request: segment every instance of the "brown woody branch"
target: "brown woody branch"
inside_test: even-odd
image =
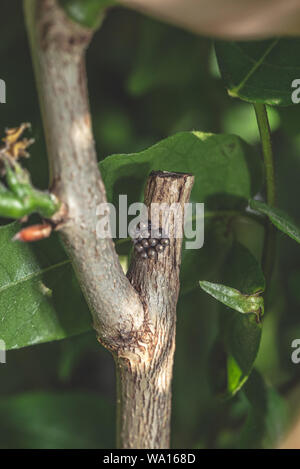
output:
[[[175,345],[176,308],[179,291],[179,279],[181,256],[182,239],[174,237],[174,224],[170,223],[169,229],[170,245],[156,260],[145,260],[135,254],[128,273],[131,283],[139,294],[145,309],[146,329],[148,333],[148,340],[143,343],[139,343],[130,358],[125,354],[124,359],[120,350],[118,356],[120,393],[119,410],[120,419],[119,424],[120,446],[127,448],[169,448],[169,440],[171,409],[171,388],[173,361]],[[149,177],[145,191],[145,203],[150,208],[153,203],[180,204],[183,212],[184,204],[188,202],[194,179],[192,175],[166,172],[153,172]]]
[[[43,118],[52,178],[52,190],[68,207],[68,217],[61,231],[64,243],[67,249],[93,315],[94,327],[101,335],[101,340],[108,345],[112,343],[117,344],[126,340],[134,333],[138,334],[144,319],[143,307],[137,294],[124,275],[111,239],[99,239],[96,235],[97,207],[106,200],[105,189],[98,168],[95,147],[92,133],[84,58],[86,49],[92,36],[92,31],[81,27],[69,20],[58,6],[56,0],[27,0],[24,5],[29,30]]]

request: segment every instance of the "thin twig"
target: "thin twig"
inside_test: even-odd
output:
[[[267,204],[271,207],[275,205],[276,201],[275,169],[273,152],[272,148],[271,135],[266,106],[260,103],[255,103],[254,107],[261,139],[262,148],[265,171],[266,191],[266,196]],[[276,246],[276,234],[274,226],[268,221],[266,223],[265,234],[262,263],[267,285],[270,283],[274,266]]]

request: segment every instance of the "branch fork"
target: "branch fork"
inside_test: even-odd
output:
[[[40,99],[52,176],[51,186],[55,194],[68,208],[68,218],[59,230],[92,313],[94,325],[100,342],[112,352],[116,363],[118,387],[118,445],[124,448],[165,448],[169,447],[172,366],[175,343],[176,306],[179,290],[179,275],[182,239],[175,239],[169,232],[170,244],[158,258],[143,260],[134,254],[127,278],[123,273],[112,239],[99,239],[96,235],[96,216],[98,204],[106,202],[105,188],[98,167],[91,125],[84,60],[85,51],[94,31],[75,24],[66,17],[56,0],[25,0],[25,11]],[[193,182],[193,175],[162,172],[154,172],[149,177],[145,190],[145,202],[148,207],[153,203],[159,202],[184,204],[188,202]]]

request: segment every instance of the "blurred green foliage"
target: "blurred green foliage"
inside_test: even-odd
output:
[[[172,447],[226,448],[249,447],[270,447],[276,444],[288,424],[289,391],[292,384],[300,380],[300,368],[291,362],[291,343],[300,333],[299,308],[300,248],[293,240],[282,234],[277,236],[278,252],[274,277],[268,292],[268,306],[262,330],[261,344],[255,364],[260,373],[252,372],[244,388],[229,400],[219,396],[232,361],[228,361],[228,344],[220,341],[220,333],[226,325],[228,334],[234,330],[230,325],[236,317],[198,287],[198,280],[218,281],[238,289],[240,285],[224,281],[229,278],[222,266],[232,267],[233,251],[237,241],[246,247],[259,262],[261,253],[262,229],[258,222],[246,216],[217,216],[205,224],[205,247],[197,253],[196,259],[187,252],[183,271],[182,292],[179,301],[173,391]],[[220,78],[211,42],[121,8],[113,8],[92,41],[87,57],[90,98],[96,144],[101,165],[109,169],[106,178],[113,177],[114,168],[106,157],[115,153],[127,164],[125,153],[134,154],[177,132],[194,131],[237,134],[253,145],[252,151],[258,157],[260,151],[251,108],[229,97]],[[55,292],[53,300],[33,289],[35,301],[43,301],[38,313],[44,315],[46,325],[52,311],[59,314],[55,327],[60,328],[62,338],[66,329],[59,324],[63,317],[68,318],[66,335],[71,335],[72,315],[81,303],[83,327],[79,335],[55,342],[9,351],[6,365],[0,365],[0,447],[17,448],[114,447],[114,393],[115,384],[113,359],[97,342],[93,332],[84,332],[89,316],[82,296],[70,298],[74,290],[70,285],[71,271],[63,279],[43,278],[47,289],[59,279],[61,294]],[[21,7],[19,0],[3,0],[0,33],[1,78],[7,82],[7,104],[1,105],[0,128],[13,127],[22,122],[31,121],[36,142],[26,163],[36,187],[46,189],[48,182],[48,167],[40,113]],[[279,208],[289,213],[299,223],[298,201],[300,194],[299,178],[300,164],[299,106],[270,111],[276,162]],[[27,253],[31,260],[32,274],[36,262],[46,265],[65,259],[64,253],[51,250],[46,240],[45,247],[40,246]],[[13,324],[18,318],[0,297],[2,317]],[[30,320],[34,314],[24,301],[24,314]],[[10,298],[11,307],[16,305],[20,286]],[[209,178],[205,177],[198,189],[204,191]],[[225,174],[220,177],[221,190],[229,175]],[[120,252],[128,254],[129,246],[125,243]],[[0,264],[6,263],[3,246]],[[247,197],[253,194],[243,182]],[[16,337],[10,337],[12,344],[22,332],[16,331]],[[22,304],[18,304],[18,315],[22,316]],[[254,350],[249,370],[258,351]],[[239,185],[241,174],[237,171],[236,178]],[[244,267],[237,263],[237,274]],[[141,168],[140,180],[146,175]],[[71,312],[65,308],[74,304]],[[220,209],[218,202],[212,209]],[[246,337],[242,344],[247,349]],[[218,151],[212,149],[212,158]]]

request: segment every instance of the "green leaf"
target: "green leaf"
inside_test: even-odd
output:
[[[259,350],[262,328],[261,323],[257,323],[256,319],[253,315],[249,316],[242,316],[238,313],[233,313],[230,318],[229,315],[224,326],[224,336],[227,348],[227,396],[234,396],[243,386],[247,381],[252,369]]]
[[[223,321],[222,328],[227,351],[227,393],[234,396],[243,386],[246,382],[251,372],[258,353],[261,340],[262,327],[262,323],[257,321],[257,317],[253,314],[249,315],[245,315],[231,310],[221,311]],[[236,242],[229,253],[223,269],[221,280],[227,283],[236,289],[248,295],[254,295],[265,290],[265,279],[260,265],[257,260],[249,250],[240,243]],[[261,298],[262,304],[263,308],[263,301]]]
[[[277,105],[284,106],[293,104],[292,99],[292,82],[299,76],[300,70],[299,62],[297,58],[300,52],[300,39],[282,39],[277,38],[261,41],[252,41],[234,42],[216,41],[216,52],[221,74],[230,95],[251,102],[259,102],[271,105]]]
[[[199,282],[202,289],[219,301],[230,308],[243,314],[254,313],[261,309],[263,314],[264,303],[263,299],[260,295],[265,289],[265,280],[261,269],[257,261],[248,249],[236,241],[227,257],[230,267],[225,269],[225,273],[221,274],[223,278],[228,278],[235,287],[236,285],[239,289],[223,285],[223,284],[204,281]]]
[[[110,448],[114,446],[114,410],[112,404],[99,394],[69,393],[60,394],[42,393],[32,393],[7,397],[3,396],[0,400],[0,449],[9,449],[85,449]]]
[[[90,28],[95,28],[99,27],[102,21],[104,12],[107,7],[112,6],[116,4],[116,0],[59,0],[59,2],[71,19],[77,22],[83,26]]]
[[[0,338],[5,341],[7,349],[14,349],[43,342],[60,339],[87,331],[91,328],[91,317],[69,261],[55,236],[36,244],[26,244],[12,242],[12,238],[20,228],[20,224],[15,223],[0,227],[0,248],[1,252],[0,269]]]
[[[289,216],[282,211],[278,209],[271,207],[264,203],[256,200],[250,200],[250,207],[255,210],[259,211],[260,213],[265,214],[274,225],[277,228],[299,243],[300,243],[300,228],[291,220]]]
[[[266,384],[260,374],[254,369],[244,389],[244,393],[248,402],[248,415],[245,424],[240,433],[238,447],[242,449],[262,448],[269,449],[276,447],[284,435],[287,428],[288,418],[288,408],[283,398],[270,386]]]
[[[243,294],[237,290],[227,286],[221,284],[217,284],[205,281],[199,281],[200,285],[202,289],[219,301],[225,305],[243,314],[256,313],[261,310],[263,312],[263,298],[256,294],[252,295],[247,295]]]
[[[195,176],[195,182],[191,196],[192,201],[206,203],[206,209],[219,210],[229,208],[244,208],[247,203],[246,199],[248,194],[255,194],[260,190],[262,183],[262,168],[259,156],[244,142],[239,137],[232,135],[220,135],[204,133],[195,131],[178,133],[139,153],[115,155],[109,156],[99,164],[106,188],[109,201],[118,206],[118,194],[128,194],[128,203],[136,202],[143,200],[143,191],[148,176],[152,170],[159,170],[185,172],[192,172]]]
[[[223,282],[229,283],[232,287],[224,287],[224,285],[201,282],[201,287],[210,294],[231,309],[220,306],[220,328],[218,340],[218,348],[225,351],[224,363],[226,367],[225,380],[222,385],[218,384],[218,392],[223,392],[227,397],[235,395],[242,387],[248,379],[258,352],[261,338],[261,323],[257,322],[256,314],[248,314],[250,309],[253,313],[262,308],[263,313],[263,298],[259,296],[259,292],[265,291],[265,280],[260,265],[248,249],[235,241],[225,260],[220,279]],[[221,369],[216,371],[223,376],[225,372]]]

